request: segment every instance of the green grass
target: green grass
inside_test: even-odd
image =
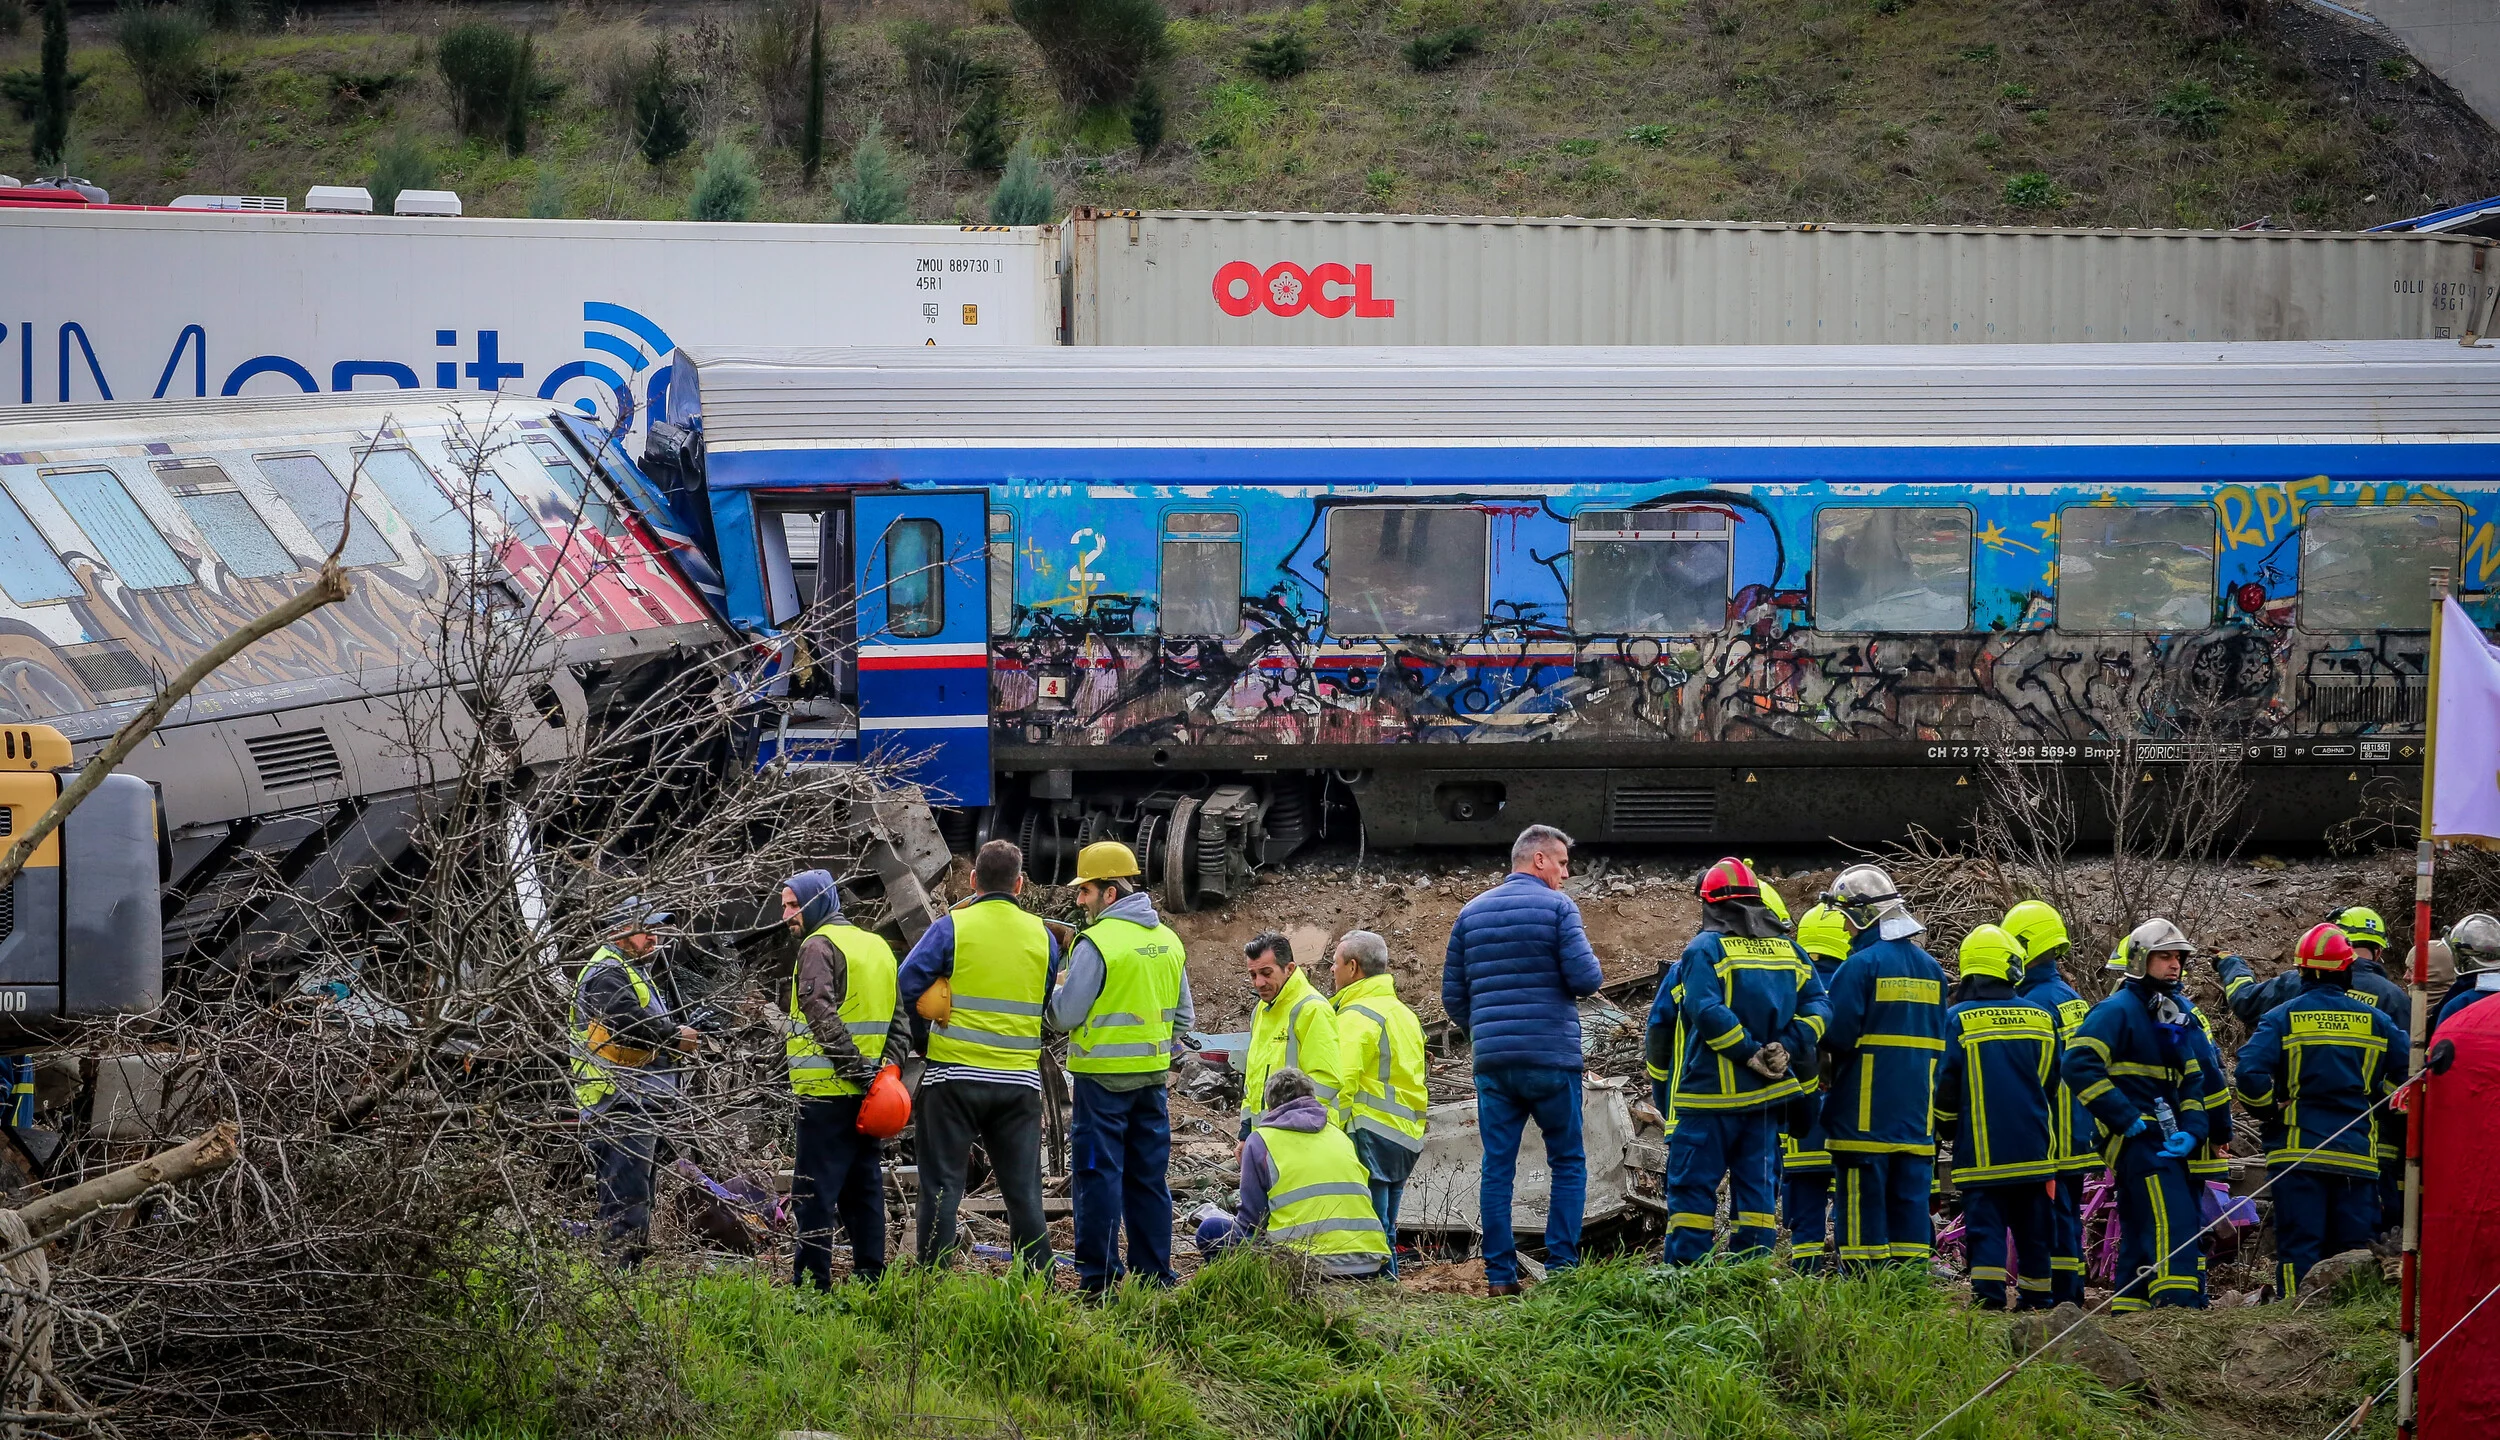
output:
[[[899,1271],[885,1285],[806,1299],[754,1272],[718,1272],[682,1282],[654,1282],[643,1321],[680,1335],[684,1385],[706,1418],[690,1433],[735,1440],[809,1427],[861,1438],[943,1433],[913,1414],[1052,1436],[1083,1434],[1181,1440],[1549,1440],[1604,1435],[1783,1440],[1907,1440],[1987,1383],[2007,1364],[2003,1318],[1970,1311],[1916,1274],[1842,1280],[1797,1277],[1766,1262],[1661,1270],[1626,1260],[1591,1264],[1510,1302],[1422,1296],[1374,1285],[1315,1285],[1257,1254],[1225,1258],[1170,1295],[1131,1289],[1098,1308],[1032,1283]],[[2242,1433],[2210,1422],[2241,1404],[2230,1374],[2255,1356],[2300,1353],[2298,1381],[2251,1413],[2298,1428],[2388,1374],[2387,1307],[2375,1298],[2313,1317],[2252,1310],[2135,1319],[2119,1326],[2161,1378],[2163,1406],[2112,1396],[2078,1369],[2037,1364],[1942,1431],[1940,1440],[2108,1440]],[[548,1431],[523,1380],[500,1395],[471,1383],[447,1391],[447,1427],[477,1440],[522,1440]]]

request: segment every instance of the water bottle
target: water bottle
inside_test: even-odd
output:
[[[2153,1113],[2164,1140],[2177,1133],[2177,1126],[2173,1110],[2167,1100],[2157,1097],[2154,1102]]]

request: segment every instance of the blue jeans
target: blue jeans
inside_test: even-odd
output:
[[[1357,1155],[1365,1163],[1373,1207],[1391,1247],[1386,1273],[1396,1275],[1397,1222],[1405,1186],[1419,1152],[1406,1149],[1372,1132],[1359,1130],[1350,1137]]]
[[[1533,1116],[1543,1139],[1552,1180],[1544,1242],[1549,1270],[1575,1265],[1586,1197],[1586,1166],[1582,1135],[1581,1072],[1553,1067],[1522,1065],[1476,1070],[1480,1137],[1484,1152],[1480,1189],[1482,1244],[1487,1284],[1506,1285],[1518,1282],[1516,1244],[1511,1217],[1519,1146],[1527,1119]]]
[[[1117,1093],[1080,1074],[1072,1078],[1073,1112],[1071,1129],[1074,1254],[1081,1289],[1097,1290],[1116,1285],[1124,1273],[1118,1243],[1124,1220],[1127,1233],[1127,1269],[1150,1283],[1177,1284],[1171,1265],[1172,1231],[1168,1171],[1171,1142],[1165,1086],[1157,1085]]]

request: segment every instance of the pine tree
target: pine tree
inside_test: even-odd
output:
[[[553,162],[542,158],[537,166],[536,181],[529,204],[529,217],[536,219],[564,218],[568,208],[567,191],[560,171]]]
[[[1143,158],[1151,160],[1162,143],[1165,132],[1165,110],[1159,87],[1153,78],[1149,77],[1140,82],[1129,109],[1129,121],[1132,136]]]
[[[978,171],[995,171],[1007,163],[1009,147],[1006,130],[1006,113],[1000,84],[983,85],[960,122],[961,156],[966,168]]]
[[[530,110],[536,84],[534,69],[534,37],[525,35],[517,56],[505,106],[505,143],[508,155],[518,157],[526,151]]]
[[[810,38],[807,77],[807,90],[800,149],[804,184],[812,186],[818,177],[823,155],[825,92],[825,67],[820,4],[815,9]]]
[[[38,168],[55,168],[60,165],[67,147],[70,99],[69,55],[66,0],[46,0],[42,26],[39,103],[32,138],[33,158]]]
[[[896,223],[906,218],[908,210],[908,182],[884,140],[880,122],[872,122],[853,150],[850,175],[833,187],[840,218],[847,223],[864,224]]]
[[[693,189],[689,212],[690,218],[701,221],[745,221],[751,216],[761,190],[760,182],[747,150],[737,144],[724,142],[711,148],[705,156]]]
[[[1004,174],[990,201],[989,211],[991,223],[1005,225],[1033,225],[1049,222],[1055,205],[1055,193],[1042,172],[1037,156],[1029,140],[1019,140],[1007,162]]]

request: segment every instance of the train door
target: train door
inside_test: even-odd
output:
[[[927,788],[931,804],[969,807],[991,803],[988,652],[989,578],[986,494],[983,490],[856,495],[852,501],[852,561],[856,590],[858,726],[861,754],[912,757],[910,777]]]

